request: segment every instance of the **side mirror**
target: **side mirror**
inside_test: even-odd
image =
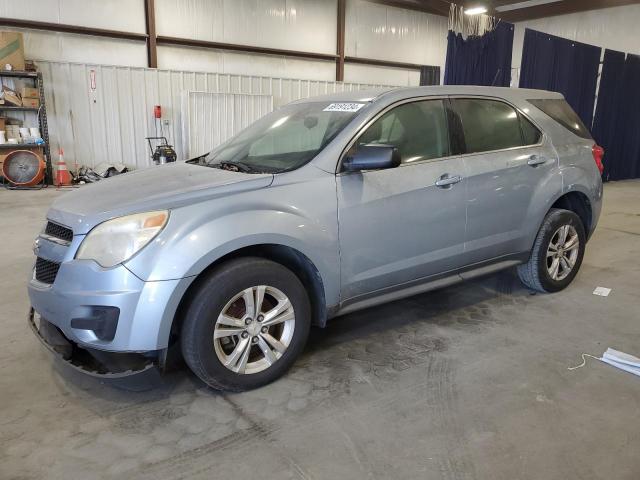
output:
[[[398,149],[392,145],[376,144],[367,144],[365,145],[360,145],[354,155],[344,158],[342,166],[344,171],[352,172],[354,171],[386,169],[398,167],[401,162],[401,158]]]

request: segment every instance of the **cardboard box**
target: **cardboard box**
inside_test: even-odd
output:
[[[26,98],[39,98],[39,91],[37,88],[29,87],[23,87],[21,90],[21,96],[23,99]]]
[[[6,125],[6,118],[4,117],[0,117],[0,131],[5,131]]]
[[[5,137],[7,140],[11,138],[20,139],[19,129],[19,125],[15,125],[7,124],[5,127],[5,133],[6,131]]]
[[[2,95],[6,106],[7,105],[18,106],[22,106],[22,101],[18,94],[14,91],[7,87],[3,85],[2,88]]]
[[[2,174],[2,168],[4,161],[7,156],[11,151],[11,150],[2,149],[4,150],[0,151],[0,176],[4,176]]]
[[[22,105],[25,107],[37,108],[40,106],[40,102],[38,98],[23,98],[22,101]]]
[[[10,64],[12,70],[17,70],[21,71],[25,70],[24,49],[23,37],[22,33],[12,32],[0,32],[0,70],[6,70],[5,65]]]

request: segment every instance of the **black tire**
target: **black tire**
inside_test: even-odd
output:
[[[573,281],[579,270],[583,259],[586,242],[585,230],[581,220],[574,212],[562,209],[551,209],[546,216],[535,240],[528,263],[518,266],[518,275],[523,284],[533,290],[544,293],[553,293],[564,289]],[[578,253],[573,267],[567,276],[560,280],[555,280],[548,271],[547,264],[547,253],[551,239],[562,225],[571,225],[576,231],[579,240]]]
[[[211,387],[219,390],[236,391],[248,390],[270,383],[284,374],[303,350],[307,340],[311,322],[310,303],[306,290],[296,275],[280,264],[257,257],[245,257],[228,261],[218,267],[200,282],[187,307],[181,331],[181,345],[183,357],[190,368],[201,380]],[[289,345],[280,358],[265,370],[254,373],[241,374],[232,371],[221,362],[214,348],[214,332],[216,321],[225,306],[237,293],[257,285],[268,285],[276,288],[287,296],[295,312],[295,322],[291,339]]]

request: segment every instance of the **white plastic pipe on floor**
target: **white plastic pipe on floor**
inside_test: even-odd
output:
[[[640,359],[634,356],[609,348],[602,356],[601,361],[620,369],[636,375],[640,377]]]

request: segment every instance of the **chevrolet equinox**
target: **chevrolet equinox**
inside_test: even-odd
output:
[[[103,378],[127,377],[164,365],[170,345],[176,347],[195,374],[211,387],[236,391],[259,387],[281,376],[303,350],[311,325],[324,326],[330,318],[514,266],[526,287],[539,292],[558,292],[571,283],[580,268],[587,241],[596,227],[602,204],[601,161],[603,152],[561,94],[533,90],[479,87],[421,87],[340,93],[296,101],[273,111],[206,155],[190,160],[127,173],[71,192],[57,199],[47,213],[47,223],[33,246],[37,257],[28,289],[31,305],[29,319],[32,329],[49,349],[75,368]]]

